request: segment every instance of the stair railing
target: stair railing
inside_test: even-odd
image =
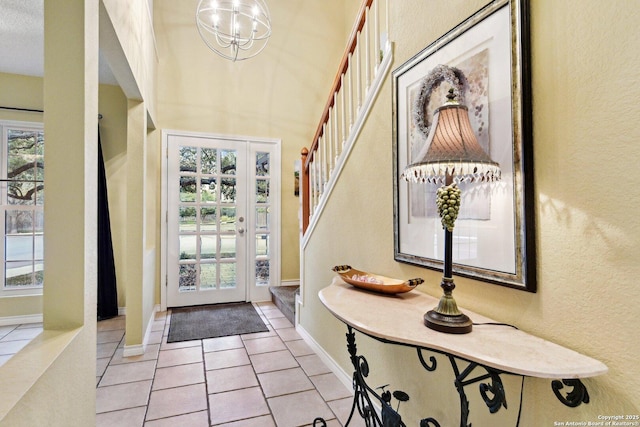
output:
[[[307,230],[315,224],[314,218],[318,216],[340,173],[342,166],[348,155],[386,75],[390,68],[392,57],[391,43],[388,38],[389,20],[388,0],[364,0],[360,9],[321,118],[309,149],[303,148],[301,152],[301,223],[302,233],[306,235]]]

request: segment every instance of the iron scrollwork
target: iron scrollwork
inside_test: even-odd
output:
[[[589,395],[587,390],[583,383],[578,379],[565,379],[563,380],[554,380],[551,384],[553,392],[560,401],[567,406],[573,408],[577,407],[583,403],[588,404],[589,402]],[[568,392],[566,397],[559,391],[564,388],[564,385],[573,387],[572,391]]]

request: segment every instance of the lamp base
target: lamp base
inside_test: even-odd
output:
[[[431,329],[444,333],[461,334],[471,333],[472,329],[472,321],[464,314],[448,315],[439,313],[434,310],[431,310],[424,314],[424,324]]]

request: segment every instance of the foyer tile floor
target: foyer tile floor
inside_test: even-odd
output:
[[[6,326],[0,326],[0,367],[15,354],[18,352],[34,338],[42,332],[43,328],[42,323],[32,323],[34,324],[29,324]]]
[[[150,342],[143,356],[123,358],[124,317],[98,322],[96,410],[98,427],[228,426],[239,427],[285,427],[310,426],[316,416],[323,416],[330,426],[340,426],[347,419],[351,405],[351,391],[344,386],[305,342],[273,303],[259,303],[254,306],[269,328],[269,332],[167,344],[170,313],[158,313],[153,326]],[[350,424],[356,426],[365,425],[358,419]]]

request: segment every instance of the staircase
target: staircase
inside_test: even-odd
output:
[[[296,296],[299,292],[299,286],[295,285],[296,286],[274,286],[269,288],[272,296],[272,301],[290,322],[295,325],[295,302]]]

